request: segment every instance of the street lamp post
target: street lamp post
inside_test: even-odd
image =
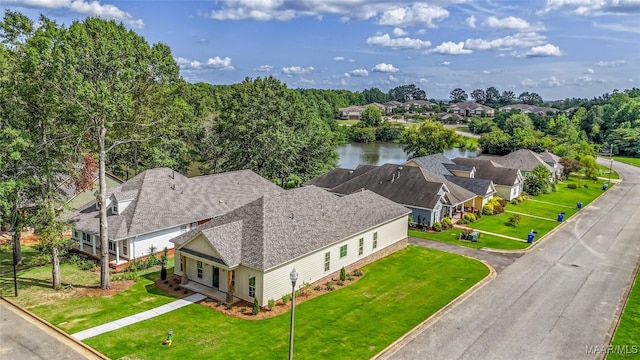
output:
[[[613,144],[611,144],[610,147],[610,166],[609,177],[608,186],[611,186],[611,175],[612,171],[613,159],[612,155]]]
[[[290,274],[290,278],[292,286],[292,300],[291,317],[290,330],[289,353],[289,360],[293,360],[293,347],[294,325],[294,321],[295,299],[295,286],[298,278],[298,274],[294,268]]]

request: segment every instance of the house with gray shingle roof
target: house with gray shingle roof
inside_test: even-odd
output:
[[[167,168],[158,168],[145,171],[109,191],[107,201],[108,211],[107,215],[108,227],[109,251],[114,260],[110,263],[115,266],[137,258],[149,255],[151,247],[160,252],[164,247],[173,248],[173,244],[169,240],[199,225],[266,195],[282,193],[284,190],[250,170],[243,170],[188,178],[179,173]],[[67,217],[72,226],[72,238],[78,242],[78,250],[96,257],[100,250],[98,209],[95,200],[70,213]]]
[[[523,190],[524,179],[519,169],[510,168],[504,167],[490,160],[478,158],[463,158],[459,157],[452,160],[456,164],[468,166],[473,168],[473,177],[477,179],[484,179],[491,180],[495,186],[497,195],[509,201],[521,195]]]
[[[464,117],[480,116],[485,117],[495,117],[495,110],[492,108],[478,103],[472,102],[457,102],[449,106],[449,110],[454,113]]]
[[[542,165],[546,167],[551,172],[550,179],[551,181],[561,179],[563,167],[559,162],[559,157],[546,151],[540,154],[528,149],[520,149],[509,154],[502,156],[480,156],[480,158],[491,160],[505,167],[515,168],[520,170],[525,177],[530,172],[537,166]]]
[[[237,298],[252,302],[257,298],[262,307],[271,299],[278,299],[283,295],[291,292],[289,274],[294,267],[299,275],[298,286],[336,276],[342,267],[349,269],[367,264],[406,246],[407,242],[407,218],[410,210],[370,191],[359,191],[347,196],[337,196],[315,186],[306,186],[301,188],[263,196],[234,210],[213,219],[209,222],[171,240],[175,245],[175,273],[183,277],[183,287],[225,293],[227,303]]]

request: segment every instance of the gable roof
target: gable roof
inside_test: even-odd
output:
[[[449,181],[479,196],[485,196],[491,193],[495,193],[495,190],[492,186],[492,181],[487,179],[453,176],[455,175],[449,175],[444,177]]]
[[[413,161],[421,167],[432,173],[437,174],[442,176],[449,175],[453,174],[446,168],[445,164],[451,164],[456,165],[442,153],[425,156],[413,158],[407,161],[408,162]]]
[[[452,160],[457,164],[472,166],[476,169],[474,175],[476,179],[485,179],[492,180],[495,185],[513,186],[517,181],[520,174],[519,169],[504,167],[489,159],[475,158],[465,158],[459,157]]]
[[[109,239],[116,240],[130,237],[218,216],[237,208],[266,194],[277,194],[284,190],[250,170],[243,170],[188,178],[168,168],[158,168],[144,171],[136,176],[110,191],[109,196],[113,195],[119,200],[134,199],[119,215],[108,211]],[[98,211],[94,201],[67,215],[75,228],[88,233],[99,233]]]
[[[479,110],[488,112],[492,112],[495,110],[494,109],[485,105],[474,102],[464,101],[466,102],[458,102],[450,105],[449,108],[453,110]]]
[[[357,177],[370,170],[371,170],[377,167],[374,165],[364,165],[360,164],[355,169],[337,168],[308,181],[304,183],[305,186],[312,185],[317,186],[321,188],[330,189],[346,182],[353,178]]]
[[[410,210],[370,191],[362,191],[343,197],[339,197],[314,186],[307,186],[277,194],[267,195],[215,219],[193,230],[171,240],[179,248],[199,234],[203,234],[218,252],[227,266],[235,267],[241,264],[260,270],[266,270],[314,252],[362,232],[409,214]]]
[[[489,159],[503,166],[508,167],[515,168],[526,171],[532,171],[536,167],[543,164],[550,172],[555,172],[556,170],[542,159],[539,154],[527,149],[520,149],[518,150],[503,156],[490,157],[483,155],[479,157],[482,158]]]

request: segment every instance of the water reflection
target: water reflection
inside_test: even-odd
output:
[[[401,164],[407,161],[407,157],[405,153],[399,145],[394,143],[350,143],[338,145],[337,150],[339,157],[339,167],[352,169],[356,167],[360,164],[381,165],[387,163]],[[464,157],[472,158],[478,155],[477,151],[455,148],[445,150],[444,154],[449,158]]]

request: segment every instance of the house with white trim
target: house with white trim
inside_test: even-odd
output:
[[[175,245],[175,274],[181,276],[183,287],[208,294],[224,294],[228,303],[240,298],[252,303],[256,298],[262,307],[271,299],[276,300],[291,292],[290,273],[294,267],[299,275],[298,285],[311,284],[317,281],[336,277],[343,266],[349,271],[365,265],[407,246],[407,218],[410,210],[370,191],[361,191],[345,196],[337,196],[313,185],[287,191],[266,195],[214,219],[209,222],[171,240]]]
[[[150,255],[152,248],[156,253],[161,251],[166,247],[172,250],[173,244],[170,240],[216,217],[229,212],[268,194],[279,194],[284,190],[250,170],[243,170],[188,178],[168,168],[158,168],[145,171],[109,191],[107,202],[108,210],[107,214],[110,263],[112,267],[124,266],[130,260]],[[95,257],[100,256],[99,219],[97,203],[95,200],[68,214],[68,219],[72,227],[72,237],[77,243],[77,250]]]

